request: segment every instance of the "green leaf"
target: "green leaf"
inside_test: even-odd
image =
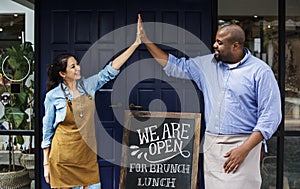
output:
[[[24,129],[28,128],[29,123],[27,122],[29,115],[24,111],[29,107],[34,95],[33,86],[33,81],[31,86],[27,87],[25,84],[26,78],[23,77],[27,76],[29,65],[28,67],[27,58],[30,65],[29,75],[33,74],[34,62],[34,55],[33,46],[31,42],[26,42],[20,45],[15,45],[5,49],[4,54],[0,55],[1,62],[6,59],[4,66],[6,76],[10,79],[17,80],[24,79],[23,81],[19,82],[21,86],[21,92],[19,93],[11,94],[11,104],[5,105],[5,115],[0,119],[0,123],[6,121],[10,123],[14,129]],[[0,88],[0,94],[9,91],[9,85],[5,85],[4,87]],[[8,80],[3,73],[3,80]]]
[[[15,107],[6,107],[5,110],[5,116],[6,120],[12,124],[13,129],[19,129],[19,128],[24,121],[25,117],[25,113],[20,111],[20,109]]]
[[[17,137],[16,135],[16,143],[19,143],[17,144],[23,145],[24,144],[24,140],[23,136],[18,135]]]

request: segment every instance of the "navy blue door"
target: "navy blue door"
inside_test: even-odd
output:
[[[87,76],[102,68],[112,58],[133,42],[136,31],[129,25],[136,23],[138,12],[142,13],[144,22],[155,22],[171,24],[171,26],[177,26],[201,39],[209,48],[211,44],[211,5],[209,0],[165,0],[153,0],[149,1],[133,0],[121,0],[99,1],[89,0],[84,1],[64,0],[41,0],[39,13],[40,17],[40,66],[41,81],[39,83],[40,87],[41,103],[40,114],[43,115],[43,102],[46,91],[46,68],[54,55],[64,52],[70,52],[76,55],[81,61],[81,67],[83,75]],[[193,86],[186,84],[185,81],[167,78],[155,61],[151,57],[143,44],[132,56],[121,70],[121,74],[114,80],[105,85],[101,90],[96,93],[96,103],[99,120],[98,140],[100,154],[99,159],[102,187],[104,189],[117,189],[119,182],[121,151],[123,124],[123,109],[130,109],[160,111],[177,111],[194,112],[199,110],[194,106],[195,100],[186,95],[195,90]],[[181,51],[180,44],[181,38],[179,30],[160,25],[156,28],[149,25],[147,29],[149,38],[159,38],[161,39],[152,39],[162,44],[161,47],[165,50],[179,56],[188,54],[183,50]],[[42,179],[42,188],[50,188]],[[187,49],[192,53],[199,49]],[[193,46],[193,41],[183,41],[189,43]],[[169,35],[178,32],[176,37]],[[181,86],[186,86],[185,90]],[[177,94],[178,90],[182,94]]]

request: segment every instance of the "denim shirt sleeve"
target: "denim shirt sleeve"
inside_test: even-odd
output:
[[[64,120],[66,113],[66,101],[64,96],[59,85],[57,87],[48,92],[45,99],[44,103],[45,109],[45,115],[43,118],[43,137],[41,147],[44,148],[50,147],[55,130],[55,129],[60,122]],[[94,97],[95,91],[100,89],[103,85],[115,77],[119,72],[119,70],[116,70],[111,66],[112,62],[111,62],[98,73],[86,79],[82,79],[84,86],[88,93]],[[69,92],[66,93],[69,95]]]
[[[54,104],[49,96],[47,94],[44,102],[45,112],[45,116],[44,116],[42,121],[43,123],[43,135],[41,147],[44,148],[50,147],[51,145],[52,138],[54,134],[55,130],[53,126],[53,125],[55,121],[55,108]]]
[[[95,91],[99,90],[101,87],[109,81],[113,79],[118,75],[120,71],[118,70],[116,70],[111,66],[112,62],[111,62],[103,68],[99,73],[85,79],[83,79],[83,82],[84,86],[89,94],[91,94],[94,98],[95,92]]]
[[[43,134],[41,148],[46,148],[51,146],[52,139],[56,128],[59,123],[64,120],[66,113],[66,100],[59,84],[58,86],[47,93],[46,96],[44,103],[45,110],[45,114],[42,121],[43,125]]]

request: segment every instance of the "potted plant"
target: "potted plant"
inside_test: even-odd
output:
[[[34,54],[31,42],[25,42],[25,43],[7,48],[6,48],[0,59],[1,65],[0,70],[0,86],[1,102],[4,107],[4,114],[0,121],[1,124],[6,124],[6,128],[10,130],[15,130],[20,129],[24,130],[29,129],[33,129],[32,122],[33,92],[33,80],[27,79],[33,76],[33,60]],[[13,136],[9,135],[8,139],[9,165],[1,165],[0,176],[0,188],[13,188],[11,189],[23,188],[29,185],[31,181],[29,177],[28,170],[21,165],[16,165],[15,158],[15,146],[24,144],[24,140],[23,136]],[[30,137],[29,144],[29,153],[32,148],[32,137]]]

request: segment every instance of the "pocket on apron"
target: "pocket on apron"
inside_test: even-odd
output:
[[[58,154],[58,163],[67,164],[78,164],[87,163],[89,160],[89,155],[88,151],[89,149],[85,142],[82,138],[80,134],[81,133],[74,133],[66,135],[65,135],[61,137],[60,138],[58,142],[58,149],[59,147]]]

